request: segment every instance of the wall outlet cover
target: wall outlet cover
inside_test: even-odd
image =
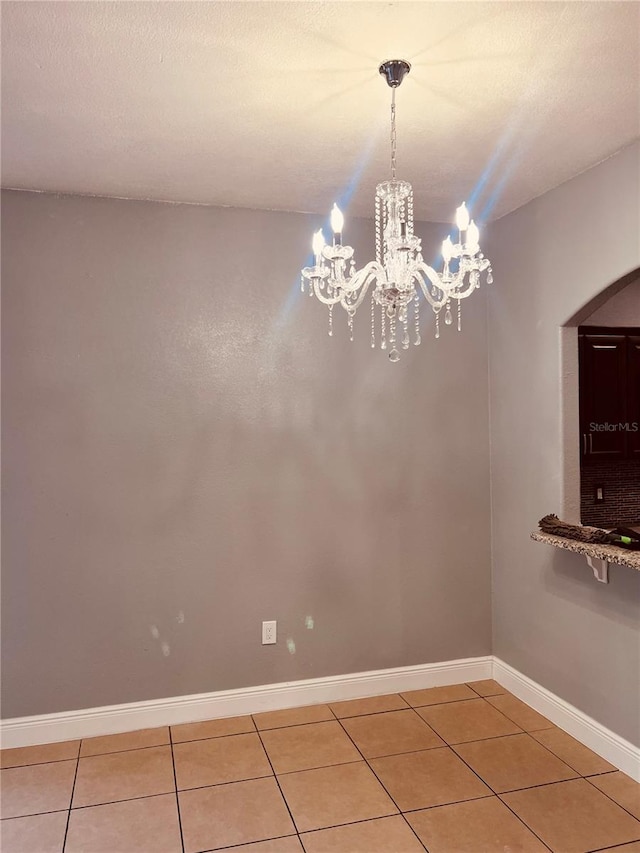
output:
[[[277,623],[274,619],[273,621],[263,621],[262,626],[262,645],[271,644],[275,644],[277,640]]]

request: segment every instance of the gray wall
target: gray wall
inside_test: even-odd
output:
[[[298,293],[298,272],[317,219],[301,215],[9,192],[3,193],[3,384],[4,406],[3,717],[11,717],[487,654],[491,646],[486,305],[482,290],[467,302],[462,335],[447,328],[437,343],[426,329],[422,344],[393,366],[382,352],[369,349],[368,310],[356,318],[356,342],[349,345],[342,316],[333,341],[326,334],[326,310]],[[349,231],[362,263],[372,256],[372,223],[360,222]],[[278,619],[279,644],[260,646],[261,620]],[[435,254],[443,229],[424,226],[426,255]]]
[[[640,278],[629,284],[619,292],[614,295],[581,322],[581,325],[619,327],[617,326],[640,326]]]
[[[584,558],[532,542],[528,536],[542,516],[553,511],[561,515],[564,497],[563,367],[560,327],[608,285],[640,266],[640,226],[638,205],[640,145],[635,145],[497,222],[492,228],[490,250],[496,281],[488,297],[489,319],[494,653],[633,743],[640,744],[640,573],[612,565],[610,585],[597,584]],[[569,452],[577,454],[577,428],[574,448]]]

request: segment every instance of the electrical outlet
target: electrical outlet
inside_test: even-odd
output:
[[[262,645],[271,644],[275,644],[277,640],[277,622],[275,621],[263,621],[262,626]]]
[[[604,502],[605,499],[604,492],[604,486],[598,485],[595,489],[595,503]]]

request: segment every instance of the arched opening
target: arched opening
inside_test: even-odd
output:
[[[593,500],[598,500],[597,483],[585,482],[581,475],[581,461],[585,462],[584,443],[590,438],[581,432],[580,417],[579,327],[620,327],[621,332],[623,328],[640,327],[640,267],[605,288],[576,312],[561,329],[562,383],[563,475],[563,517],[574,524],[587,523],[583,520],[587,490],[593,491]],[[640,492],[640,480],[634,485]],[[581,478],[583,483],[583,490],[581,496]],[[607,499],[603,494],[599,499]],[[625,519],[632,522],[637,519]]]

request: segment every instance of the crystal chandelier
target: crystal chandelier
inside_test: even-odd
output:
[[[493,281],[490,261],[480,252],[478,227],[470,218],[464,202],[456,211],[458,242],[454,243],[447,236],[442,245],[443,269],[440,273],[424,262],[421,252],[421,241],[414,233],[413,192],[410,183],[396,179],[396,120],[395,91],[411,68],[405,60],[391,60],[380,65],[379,70],[391,88],[391,179],[377,185],[375,200],[376,240],[376,259],[356,270],[353,248],[342,243],[344,217],[335,203],[331,213],[332,245],[326,244],[321,229],[314,234],[312,244],[315,262],[302,270],[301,287],[329,307],[329,335],[333,335],[333,307],[338,303],[346,311],[350,337],[353,341],[353,321],[356,313],[371,286],[371,348],[376,347],[376,325],[381,349],[389,350],[388,357],[394,363],[400,359],[399,344],[404,350],[410,346],[409,313],[413,302],[414,345],[420,345],[420,292],[435,313],[435,338],[439,337],[440,313],[444,307],[444,323],[449,326],[453,323],[452,304],[457,301],[457,328],[461,330],[461,302],[480,286],[480,274],[485,271],[488,284]],[[379,325],[375,320],[379,312]]]

